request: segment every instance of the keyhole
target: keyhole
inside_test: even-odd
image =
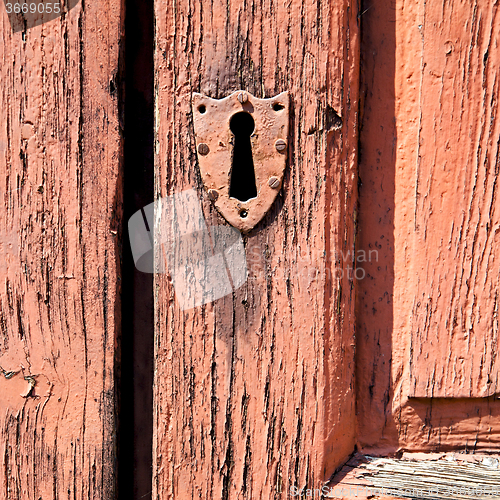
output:
[[[246,112],[238,112],[230,119],[230,129],[234,135],[234,143],[231,174],[229,196],[244,202],[256,197],[257,193],[255,175],[250,136],[254,130],[255,126],[254,120],[250,114]]]

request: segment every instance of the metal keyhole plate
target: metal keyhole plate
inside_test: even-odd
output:
[[[193,94],[192,100],[196,146],[201,176],[210,199],[218,210],[229,223],[243,232],[248,232],[262,219],[271,207],[281,187],[286,161],[288,147],[289,113],[289,96],[287,91],[268,99],[259,99],[244,91],[237,91],[225,98],[218,100],[197,93]],[[233,119],[242,113],[248,113],[247,122],[253,121],[253,130],[243,123],[240,136]],[[250,146],[246,143],[249,134]]]

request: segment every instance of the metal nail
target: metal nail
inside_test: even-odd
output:
[[[281,152],[285,151],[285,150],[287,146],[286,142],[282,139],[278,139],[275,143],[275,148],[276,146],[277,151]]]
[[[207,155],[209,152],[209,148],[207,144],[205,143],[200,143],[198,146],[198,153],[202,155]]]
[[[212,189],[208,191],[208,194],[209,198],[212,202],[216,202],[219,196],[219,193],[214,189]]]
[[[246,103],[248,100],[248,95],[244,92],[240,92],[238,95],[238,101],[242,104]]]
[[[278,178],[274,176],[269,179],[268,184],[272,189],[276,189],[280,186],[280,182]]]

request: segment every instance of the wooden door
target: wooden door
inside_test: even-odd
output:
[[[153,498],[287,498],[296,489],[320,487],[358,446],[368,453],[387,454],[405,450],[498,450],[500,423],[498,344],[498,261],[500,225],[497,200],[500,132],[497,114],[500,58],[497,2],[474,3],[457,0],[438,5],[400,0],[362,7],[356,2],[313,1],[198,2],[157,0],[155,6],[155,206],[144,209],[150,228],[157,224],[155,209],[184,198],[193,201],[186,216],[198,215],[207,228],[228,227],[203,188],[198,164],[191,98],[196,91],[218,100],[241,88],[259,99],[290,92],[285,178],[270,212],[250,233],[238,237],[245,264],[244,280],[213,301],[186,308],[171,270],[162,268],[161,223],[156,234],[154,393]],[[14,5],[0,3],[1,26],[0,61],[0,192],[4,208],[0,216],[0,361],[2,474],[1,495],[5,499],[114,498],[116,493],[117,371],[119,367],[122,219],[123,1],[69,1],[48,17],[8,16]],[[134,360],[149,355],[145,344]]]
[[[113,499],[115,490],[116,436],[115,360],[120,318],[120,290],[121,192],[121,139],[119,113],[120,85],[120,39],[122,32],[122,3],[118,0],[60,4],[62,14],[49,19],[15,18],[11,25],[4,2],[0,6],[0,194],[3,208],[0,212],[0,443],[2,459],[1,499]]]
[[[389,5],[373,5],[363,14],[362,89],[364,112],[360,142],[360,192],[359,245],[379,249],[379,262],[367,262],[366,269],[370,279],[358,283],[357,391],[360,445],[364,450],[381,454],[402,450],[498,450],[500,423],[498,344],[498,308],[500,232],[498,189],[500,122],[497,115],[499,88],[500,40],[498,5],[495,1],[475,2],[454,1],[437,4],[396,0]]]
[[[356,2],[259,1],[255,2],[156,2],[156,166],[155,199],[164,200],[194,189],[208,227],[227,224],[213,207],[201,183],[196,154],[191,97],[195,91],[219,100],[240,88],[262,99],[287,91],[291,94],[288,163],[282,188],[268,216],[242,239],[249,271],[245,283],[217,301],[183,310],[171,276],[158,273],[155,283],[155,321],[154,498],[285,498],[293,487],[311,486],[327,478],[353,451],[355,436],[354,390],[354,260],[357,190],[357,155],[359,47],[358,11]]]

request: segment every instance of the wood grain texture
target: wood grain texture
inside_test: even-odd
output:
[[[399,354],[393,352],[393,321],[396,314],[394,302],[395,279],[394,274],[395,246],[394,224],[395,212],[395,164],[397,147],[395,96],[396,27],[396,8],[394,2],[383,2],[365,9],[362,16],[360,96],[361,120],[359,140],[359,209],[357,243],[360,249],[367,251],[377,251],[373,258],[362,264],[367,276],[357,284],[356,332],[356,384],[358,444],[361,448],[373,445],[379,450],[391,452],[397,446],[397,434],[394,429],[389,439],[387,425],[393,421],[392,406],[393,388],[392,361]]]
[[[408,454],[402,459],[363,457],[355,467],[346,467],[342,475],[338,475],[340,480],[337,484],[333,482],[329,498],[347,498],[351,497],[380,499],[382,495],[392,498],[410,497],[416,500],[431,497],[436,500],[446,500],[451,497],[457,500],[467,500],[472,497],[481,500],[499,496],[497,459],[488,455],[474,456],[456,453],[452,454],[415,454]]]
[[[354,298],[353,259],[357,189],[357,123],[359,62],[358,7],[355,2],[258,1],[250,3],[216,1],[209,3],[156,1],[156,198],[195,187],[200,197],[208,224],[225,224],[205,196],[198,171],[192,121],[191,96],[194,91],[219,99],[242,87],[258,97],[271,97],[287,89],[291,95],[291,111],[289,157],[282,190],[269,214],[244,238],[249,274],[246,283],[230,295],[196,309],[181,311],[168,276],[157,275],[155,287],[155,379],[154,498],[252,499],[287,498],[290,487],[321,484],[354,449],[353,353],[354,349]]]
[[[500,167],[500,120],[497,115],[499,88],[500,46],[500,15],[496,1],[482,2],[452,2],[443,6],[423,6],[421,32],[421,61],[418,103],[419,110],[418,141],[415,173],[415,186],[412,271],[414,287],[414,301],[412,305],[410,360],[411,397],[484,397],[500,392],[498,347],[499,337],[498,309],[500,280],[500,215],[498,193],[498,178]]]
[[[483,397],[496,391],[497,363],[495,298],[498,281],[498,265],[492,266],[499,248],[497,187],[499,123],[496,113],[498,90],[498,18],[496,2],[450,2],[438,5],[423,1],[398,1],[374,6],[363,15],[363,59],[362,86],[365,105],[360,136],[360,210],[358,239],[360,248],[379,247],[379,261],[365,264],[370,279],[359,282],[357,364],[358,446],[367,453],[386,454],[400,450],[429,451],[460,449],[498,451],[500,444],[500,403],[496,397]]]
[[[121,236],[121,143],[118,107],[120,41],[122,34],[122,3],[118,0],[87,2],[82,1],[66,15],[31,29],[13,33],[2,1],[0,13],[0,194],[4,208],[0,213],[1,260],[0,279],[0,446],[2,458],[0,497],[7,499],[114,499],[116,450],[115,389],[115,358],[117,334],[119,327],[119,243]]]

